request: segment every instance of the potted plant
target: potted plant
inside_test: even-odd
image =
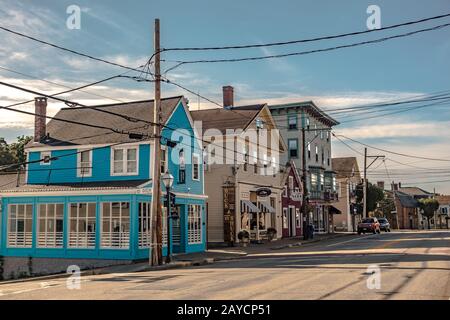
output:
[[[271,241],[276,238],[277,230],[275,228],[271,227],[270,226],[267,230],[267,236],[269,241]]]
[[[246,230],[241,230],[238,234],[238,238],[242,246],[246,247],[248,244],[250,239],[250,235],[248,231]]]

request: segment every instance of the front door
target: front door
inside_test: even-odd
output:
[[[296,235],[296,226],[295,221],[296,223],[295,214],[295,207],[291,206],[289,206],[289,212],[288,216],[289,226],[289,236],[291,236],[291,237]]]

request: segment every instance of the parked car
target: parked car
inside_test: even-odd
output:
[[[378,218],[378,222],[380,223],[380,230],[382,230],[386,232],[390,232],[391,231],[390,229],[390,225],[389,221],[385,218]]]
[[[361,221],[358,225],[357,230],[358,234],[369,232],[374,233],[372,234],[380,233],[380,223],[379,223],[377,218],[373,217],[374,218],[366,218]]]

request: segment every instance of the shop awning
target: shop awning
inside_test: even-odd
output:
[[[241,200],[241,212],[245,212],[254,213],[258,212],[258,209],[251,201],[247,200]]]
[[[260,211],[260,212],[267,213],[275,213],[275,209],[267,203],[261,202],[258,203],[258,204]]]
[[[342,214],[342,212],[338,209],[335,207],[331,205],[329,207],[329,213],[332,214]]]

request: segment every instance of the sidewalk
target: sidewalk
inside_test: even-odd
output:
[[[94,269],[90,270],[81,271],[81,276],[97,275],[104,274],[118,274],[139,272],[174,269],[211,264],[217,261],[221,261],[237,259],[253,254],[268,252],[271,250],[279,250],[294,247],[304,246],[324,240],[326,240],[353,235],[355,233],[338,232],[333,234],[318,234],[314,235],[314,239],[306,240],[299,238],[294,238],[282,239],[270,242],[266,242],[259,244],[250,244],[246,247],[225,247],[208,249],[204,252],[185,254],[174,254],[171,263],[158,266],[150,266],[147,261],[130,264],[119,265]],[[64,278],[71,275],[62,273],[50,275],[12,280],[0,281],[0,285],[20,282],[33,281],[43,281],[60,278]]]

